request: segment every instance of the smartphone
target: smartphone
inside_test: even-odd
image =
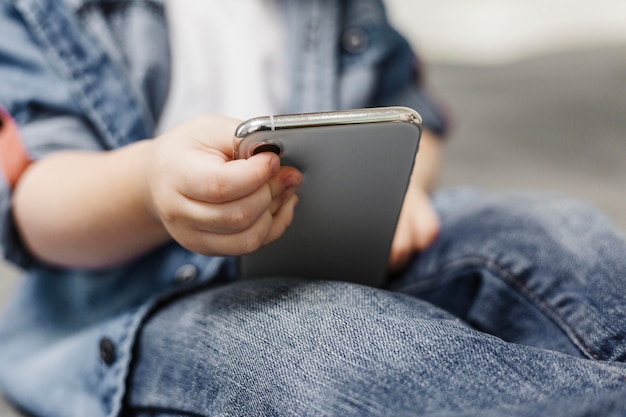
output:
[[[280,156],[282,164],[297,167],[303,174],[302,184],[298,190],[299,201],[292,224],[281,238],[251,254],[240,257],[240,273],[243,278],[287,277],[349,281],[372,286],[381,286],[386,280],[389,254],[397,222],[413,168],[422,129],[422,119],[415,110],[404,107],[383,107],[339,111],[257,117],[243,122],[236,130],[234,137],[234,158],[248,158],[260,152],[274,152]]]

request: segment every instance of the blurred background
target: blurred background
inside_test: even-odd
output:
[[[421,54],[432,91],[448,105],[453,123],[453,130],[448,143],[442,186],[468,185],[500,190],[540,190],[579,198],[597,206],[624,230],[626,226],[626,3],[622,0],[598,0],[592,3],[572,0],[386,0],[390,17]]]
[[[626,2],[619,0],[597,0],[591,3],[580,0],[385,0],[389,14],[398,29],[404,33],[429,61],[459,64],[489,65],[510,63],[529,58],[564,51],[574,51],[612,46],[622,46],[626,44]]]
[[[580,198],[600,208],[622,229],[626,231],[626,2],[622,0],[597,0],[592,3],[574,0],[386,0],[391,19],[421,54],[432,92],[446,103],[454,123],[447,146],[442,187],[466,185],[498,190],[539,190]],[[15,269],[0,262],[0,308],[6,301],[8,293],[17,281]],[[0,399],[0,416],[16,415]]]

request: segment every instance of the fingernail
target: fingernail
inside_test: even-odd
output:
[[[280,197],[281,204],[284,204],[291,196],[295,194],[295,187],[291,186],[293,187],[289,187],[284,190]]]
[[[296,187],[300,185],[300,178],[292,175],[285,178],[283,185],[287,188],[291,188]]]
[[[270,160],[270,165],[272,174],[277,174],[280,169],[281,164],[280,163],[280,159],[277,157],[271,157]]]

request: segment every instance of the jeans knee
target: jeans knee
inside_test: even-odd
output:
[[[594,262],[598,259],[625,257],[626,241],[621,233],[606,216],[590,205],[577,200],[539,193],[492,193],[469,190],[453,190],[442,194],[434,199],[442,219],[442,239],[446,245],[452,245],[457,257],[460,252],[473,253],[480,253],[489,257],[496,253],[523,254],[539,260],[544,257],[535,257],[536,253],[549,253],[548,261],[557,261],[572,257],[584,262]]]
[[[588,357],[616,360],[623,360],[626,347],[623,342],[623,329],[626,322],[625,295],[617,289],[626,287],[626,240],[623,234],[598,210],[580,201],[543,194],[513,194],[464,191],[442,196],[441,201],[435,200],[442,218],[442,231],[440,239],[432,249],[422,255],[416,264],[414,276],[399,284],[422,291],[465,282],[468,278],[477,279],[474,291],[489,294],[487,299],[498,303],[502,290],[518,294],[528,305],[548,318]]]
[[[408,370],[403,364],[417,359],[416,345],[431,354],[436,350],[427,347],[422,337],[434,346],[441,346],[441,338],[449,337],[451,329],[468,330],[451,316],[432,306],[408,296],[343,282],[286,280],[274,281],[263,280],[237,283],[191,296],[172,304],[151,318],[139,339],[138,358],[134,368],[131,401],[138,407],[145,398],[153,403],[171,391],[173,397],[162,400],[180,402],[193,409],[216,414],[229,404],[249,404],[272,415],[298,414],[291,412],[303,405],[317,404],[322,408],[337,401],[349,402],[354,389],[358,384],[376,387],[380,380],[395,374],[404,375]],[[283,410],[274,414],[267,410]]]

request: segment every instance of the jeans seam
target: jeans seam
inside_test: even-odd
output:
[[[198,417],[206,417],[206,415],[172,408],[165,407],[143,406],[134,406],[134,407],[126,409],[122,415],[124,417],[131,417],[139,413],[140,417],[143,414],[149,413],[153,416],[162,416],[173,415],[177,416]]]
[[[397,289],[401,291],[412,289],[419,291],[433,286],[436,281],[440,281],[438,277],[445,275],[446,271],[462,268],[474,269],[478,271],[483,270],[487,270],[517,291],[560,328],[570,340],[581,352],[585,356],[589,359],[596,360],[601,360],[600,355],[596,352],[587,344],[582,336],[538,293],[532,290],[516,278],[516,274],[506,267],[500,264],[496,261],[487,257],[472,255],[455,260],[444,264],[441,268],[429,275],[430,277],[417,283],[410,284]]]

